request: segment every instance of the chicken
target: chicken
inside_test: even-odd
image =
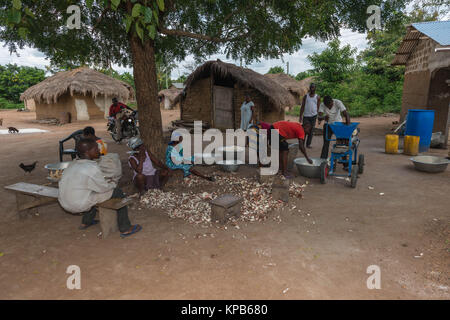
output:
[[[39,162],[35,161],[33,164],[29,165],[25,165],[22,163],[20,163],[19,167],[23,169],[26,173],[30,173],[35,169],[36,165]]]

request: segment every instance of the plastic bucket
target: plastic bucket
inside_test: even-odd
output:
[[[420,136],[419,152],[427,152],[430,146],[433,128],[434,123],[435,111],[433,110],[417,110],[413,109],[408,111],[407,121],[405,135],[410,136]]]
[[[398,154],[399,136],[397,135],[388,134],[387,136],[386,134],[385,145],[385,152],[389,154]]]
[[[405,136],[404,141],[404,154],[414,156],[418,155],[419,152],[420,138],[419,136]]]

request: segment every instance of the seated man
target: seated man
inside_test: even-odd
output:
[[[324,102],[320,105],[319,112],[319,125],[324,118],[326,123],[325,122],[323,129],[323,146],[321,154],[321,159],[327,159],[329,152],[329,147],[330,141],[328,140],[332,138],[333,132],[327,123],[342,122],[343,120],[341,114],[345,116],[347,126],[350,124],[350,118],[345,106],[341,101],[337,99],[333,99],[329,96],[324,96]]]
[[[113,98],[112,100],[113,104],[110,106],[109,113],[109,117],[111,117],[115,118],[116,131],[118,135],[118,137],[119,141],[122,137],[122,126],[121,121],[126,115],[127,110],[133,112],[135,111],[123,103],[119,102],[117,98]]]
[[[129,141],[128,146],[134,151],[138,153],[129,157],[129,164],[134,172],[133,180],[141,195],[150,189],[158,189],[162,188],[169,178],[169,168],[145,148],[142,140],[138,137],[134,137]],[[163,169],[161,170],[156,170],[152,163]]]
[[[95,129],[92,127],[89,126],[83,129],[83,138],[88,139],[90,139],[96,141],[99,147],[100,153],[103,156],[107,154],[107,144],[100,138],[96,136]]]
[[[184,159],[183,155],[183,151],[182,147],[179,151],[175,147],[182,142],[183,138],[181,134],[175,131],[171,135],[171,141],[166,151],[166,163],[167,167],[171,170],[182,170],[185,178],[193,174],[209,181],[215,181],[213,177],[208,177],[202,174],[193,168],[193,164],[183,164]],[[192,157],[190,161],[194,162],[194,157]]]
[[[81,139],[77,144],[76,148],[80,159],[73,161],[69,167],[65,169],[62,177],[59,183],[59,202],[64,209],[72,213],[83,213],[82,222],[80,229],[85,229],[99,222],[94,219],[96,215],[96,205],[112,198],[124,198],[123,192],[117,188],[115,183],[106,181],[96,161],[100,156],[98,145],[95,141],[88,139]],[[118,226],[122,237],[126,237],[138,232],[143,228],[139,225],[132,226],[128,217],[128,211],[126,206],[117,211]]]
[[[306,152],[305,145],[305,133],[309,133],[312,129],[311,123],[306,123],[302,126],[300,123],[294,122],[284,121],[281,121],[273,123],[272,128],[277,130],[279,135],[279,152],[281,171],[283,175],[287,178],[293,178],[287,174],[287,162],[289,150],[289,145],[287,140],[292,139],[298,139],[299,145],[299,150],[304,154],[307,161],[311,164],[314,162],[308,157]]]

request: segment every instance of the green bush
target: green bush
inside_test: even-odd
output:
[[[19,66],[15,64],[9,64],[4,66],[0,66],[0,98],[2,98],[13,103],[18,104],[20,103],[20,96],[25,90],[34,85],[44,80],[45,78],[45,71],[37,68],[23,66]]]
[[[1,97],[0,98],[0,109],[17,109],[25,107],[23,103],[17,103],[9,101]]]
[[[291,116],[295,116],[299,117],[300,113],[300,109],[301,107],[300,105],[296,105],[293,109],[287,112],[286,113],[286,114]]]

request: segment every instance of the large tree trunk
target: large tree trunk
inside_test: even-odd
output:
[[[139,114],[139,121],[141,136],[147,148],[158,157],[162,160],[164,160],[165,147],[163,138],[162,121],[158,98],[157,74],[155,57],[154,42],[148,39],[143,43],[137,35],[133,32],[129,34],[129,40],[132,54],[134,79],[136,90],[136,96]]]

